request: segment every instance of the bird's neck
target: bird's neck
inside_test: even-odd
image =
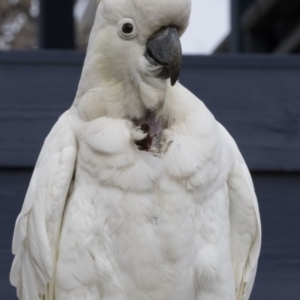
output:
[[[98,60],[94,59],[95,61],[92,60],[86,61],[82,74],[74,104],[77,109],[79,114],[82,119],[88,121],[103,117],[120,118],[134,120],[139,120],[145,118],[149,111],[154,112],[158,112],[163,106],[166,94],[166,87],[161,85],[156,86],[146,81],[139,73],[134,79],[127,76],[109,76],[102,70]]]

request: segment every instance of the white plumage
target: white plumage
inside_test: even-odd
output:
[[[181,35],[187,25],[190,11],[190,0],[102,0],[99,6],[80,83],[74,104],[58,121],[47,138],[40,155],[20,214],[17,220],[13,243],[14,262],[11,273],[11,282],[17,289],[19,300],[181,300],[249,300],[255,277],[261,242],[261,231],[258,205],[249,171],[233,139],[215,119],[202,102],[178,83],[172,86],[166,77],[173,77],[172,69],[165,69],[169,76],[161,77],[163,67],[149,53],[147,43],[159,29],[174,25],[165,35],[175,37],[175,25]],[[134,32],[127,36],[121,32],[124,20],[133,25]],[[143,123],[150,127],[148,132],[143,129]]]

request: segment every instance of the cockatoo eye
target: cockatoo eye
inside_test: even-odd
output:
[[[122,38],[127,39],[132,39],[136,37],[137,33],[135,22],[131,19],[127,18],[120,20],[118,24],[118,28],[119,34]]]
[[[125,34],[129,34],[133,32],[133,25],[130,23],[125,23],[122,28],[123,33]]]

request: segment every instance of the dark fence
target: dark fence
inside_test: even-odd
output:
[[[203,100],[219,121],[226,127],[236,140],[252,172],[261,208],[263,231],[263,247],[257,280],[252,299],[293,300],[300,300],[300,224],[299,220],[300,204],[300,57],[230,56],[212,57],[185,57],[181,82]],[[0,299],[16,299],[14,289],[9,285],[8,276],[12,258],[10,247],[14,223],[23,201],[24,196],[38,153],[47,134],[61,113],[70,107],[74,98],[84,58],[84,53],[68,52],[34,52],[22,53],[0,52],[0,225],[2,232],[0,243]]]

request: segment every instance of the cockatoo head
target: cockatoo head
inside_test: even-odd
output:
[[[94,26],[91,35],[82,79],[85,92],[89,89],[102,89],[106,86],[111,88],[112,97],[122,97],[123,102],[130,117],[139,118],[145,110],[154,110],[163,104],[167,88],[174,85],[179,77],[182,59],[181,46],[179,38],[185,30],[188,24],[191,5],[191,0],[100,0],[98,7]],[[78,95],[85,93],[81,91]]]

